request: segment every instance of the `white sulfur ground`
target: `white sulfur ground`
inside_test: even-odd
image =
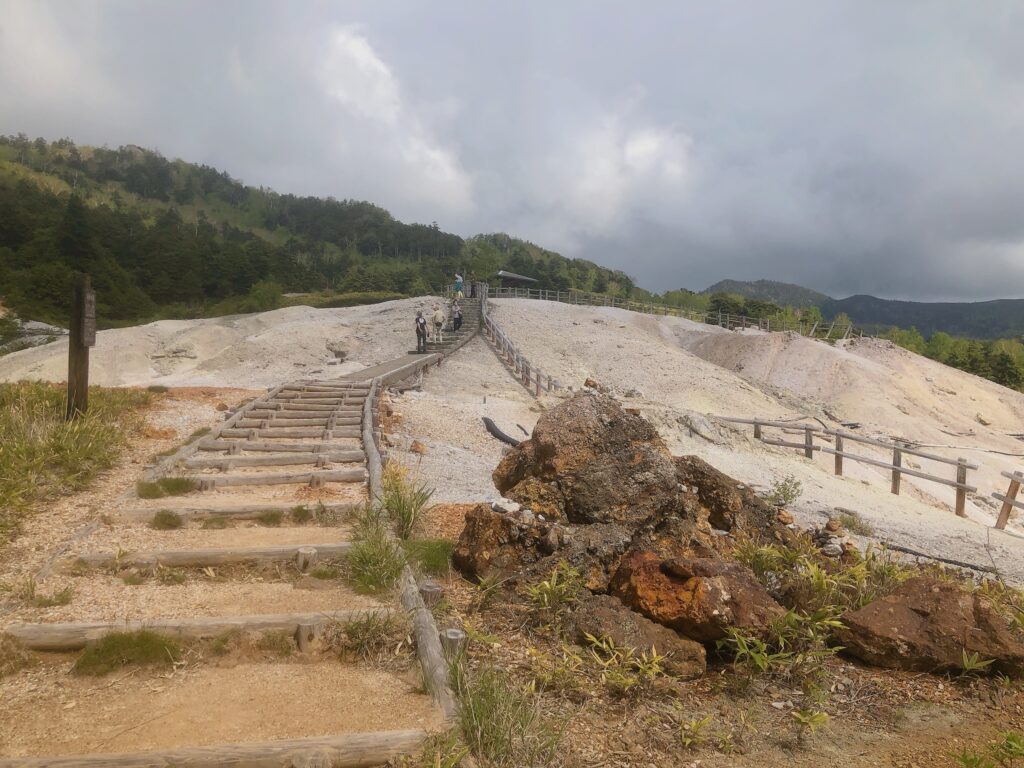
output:
[[[1008,435],[1024,431],[1024,396],[873,339],[830,344],[782,334],[728,331],[676,318],[651,317],[621,310],[522,300],[492,301],[492,313],[530,360],[565,384],[578,389],[589,375],[653,420],[675,454],[695,453],[739,480],[765,488],[790,474],[802,483],[803,493],[792,509],[803,523],[818,522],[839,507],[855,511],[874,528],[877,537],[945,557],[998,567],[1005,577],[1024,584],[1024,538],[1019,520],[1011,520],[1009,533],[990,529],[998,507],[990,493],[1007,488],[1000,471],[1024,469],[1024,444]],[[92,379],[97,384],[262,387],[305,376],[328,378],[400,356],[413,347],[412,317],[435,300],[420,298],[332,311],[297,307],[253,315],[197,321],[165,321],[139,327],[101,332],[93,354]],[[392,454],[415,466],[436,489],[436,501],[469,502],[497,498],[490,477],[504,447],[485,432],[480,417],[491,416],[504,431],[521,438],[541,413],[568,393],[531,398],[481,339],[476,339],[424,378],[422,389],[395,397],[394,408],[402,415]],[[953,489],[905,476],[901,497],[890,494],[887,472],[847,460],[843,477],[834,477],[829,455],[807,460],[797,451],[774,448],[753,440],[751,428],[708,420],[709,415],[787,419],[810,416],[834,427],[841,422],[859,422],[858,434],[886,439],[896,436],[934,447],[927,450],[952,458],[962,456],[982,467],[968,478],[980,491],[968,498],[968,520],[952,514]],[[35,379],[61,380],[65,377],[66,342],[59,342],[0,358],[0,380]],[[953,479],[955,468],[921,458],[904,465]],[[423,457],[404,451],[414,437],[426,445]],[[332,342],[348,352],[345,363],[333,363]],[[864,454],[886,460],[886,454],[864,447]]]

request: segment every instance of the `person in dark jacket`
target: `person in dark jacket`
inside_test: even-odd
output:
[[[463,318],[463,311],[457,300],[452,304],[453,332],[458,332],[462,326]]]
[[[427,350],[427,322],[423,315],[422,309],[416,313],[415,328],[417,340],[417,353],[425,353]]]

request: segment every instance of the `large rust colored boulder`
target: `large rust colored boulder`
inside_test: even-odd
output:
[[[1024,645],[1009,630],[1007,621],[994,610],[989,601],[980,595],[967,592],[955,584],[925,576],[910,579],[889,595],[841,618],[845,628],[836,633],[847,653],[875,666],[927,672],[946,672],[962,670],[964,652],[995,661],[987,669],[1014,676],[1024,675]]]
[[[488,504],[480,504],[468,511],[465,517],[465,525],[452,555],[453,565],[466,576],[479,579],[492,575],[507,578],[555,552],[561,545],[564,532],[557,524],[517,513],[509,514],[492,510]]]
[[[653,552],[636,552],[625,558],[611,581],[610,591],[629,607],[658,623],[671,628],[692,639],[707,643],[725,637],[730,627],[756,633],[766,628],[770,622],[784,612],[757,580],[752,571],[737,563],[713,558],[663,559]]]
[[[587,392],[579,394],[546,413],[538,420],[531,437],[507,454],[492,475],[495,485],[502,494],[528,506],[535,512],[565,518],[574,523],[639,523],[657,515],[678,510],[679,496],[675,465],[664,443],[653,426],[641,416],[626,413],[615,399],[605,395]]]
[[[709,522],[712,527],[725,531],[758,529],[763,531],[777,527],[777,510],[755,494],[748,486],[723,473],[696,456],[674,457],[678,483],[684,487],[686,495],[694,494],[699,505],[701,517]]]
[[[587,589],[593,592],[606,592],[612,577],[616,572],[623,557],[631,547],[632,535],[628,528],[619,524],[609,523],[561,528],[561,545],[551,556],[526,568],[521,575],[524,582],[535,582],[547,578],[560,560],[564,561],[579,572]]]
[[[706,655],[703,645],[680,636],[674,631],[652,621],[631,610],[615,597],[608,595],[594,595],[581,600],[566,622],[566,629],[570,637],[583,646],[588,644],[587,635],[597,638],[610,638],[618,648],[633,648],[639,653],[656,650],[658,654],[668,656],[664,667],[671,675],[684,679],[701,677],[706,672]]]

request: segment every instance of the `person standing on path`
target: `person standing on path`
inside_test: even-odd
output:
[[[462,326],[463,318],[463,311],[457,299],[452,305],[453,327],[454,332],[458,332]]]
[[[442,333],[445,320],[445,314],[441,308],[440,305],[435,303],[433,308],[434,310],[432,317],[433,329],[434,329],[433,340],[437,343],[443,343],[443,338]]]
[[[454,297],[458,299],[463,297],[463,278],[460,273],[456,273],[455,276],[454,293]]]
[[[469,282],[470,298],[475,298],[476,294],[476,288],[477,278],[474,271],[471,270],[469,274]]]
[[[427,322],[422,310],[418,310],[416,315],[415,324],[415,328],[417,340],[417,353],[423,353],[427,352]]]

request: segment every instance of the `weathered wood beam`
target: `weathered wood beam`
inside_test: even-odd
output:
[[[214,458],[196,458],[188,459],[185,463],[186,468],[210,468],[229,469],[234,467],[277,466],[328,463],[363,463],[364,455],[361,450],[335,452],[272,454],[257,456],[237,456]]]
[[[365,470],[361,468],[273,474],[199,475],[189,476],[201,490],[229,486],[297,484],[344,483],[363,482],[365,478]]]
[[[92,567],[108,567],[117,565],[123,567],[147,566],[180,567],[205,567],[241,563],[254,563],[296,560],[300,549],[313,547],[320,559],[331,559],[345,556],[352,545],[347,542],[332,544],[303,544],[242,548],[214,548],[187,550],[168,550],[115,553],[102,552],[70,555],[61,559],[60,564],[64,569],[80,565]]]

